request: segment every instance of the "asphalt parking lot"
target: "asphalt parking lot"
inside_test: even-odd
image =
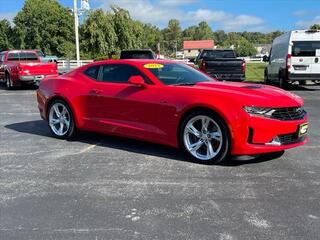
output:
[[[81,133],[74,141],[63,141],[51,138],[45,122],[40,119],[35,98],[35,90],[30,89],[9,91],[0,86],[0,239],[134,239],[226,239],[320,239],[320,86],[311,85],[306,87],[297,87],[291,91],[305,98],[305,107],[309,114],[311,127],[310,132],[311,141],[305,146],[287,151],[282,155],[263,156],[255,159],[232,159],[226,165],[212,166],[202,165],[189,162],[177,150],[163,146],[125,139],[89,133]]]

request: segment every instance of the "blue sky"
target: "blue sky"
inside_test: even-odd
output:
[[[315,23],[320,23],[320,0],[89,0],[92,9],[97,8],[109,9],[110,4],[115,4],[127,9],[130,11],[132,17],[139,20],[152,23],[162,28],[165,27],[169,19],[174,18],[179,19],[183,28],[194,25],[203,20],[209,23],[213,30],[222,29],[226,31],[258,31],[267,32],[275,30],[289,30],[306,28]],[[10,20],[23,6],[24,0],[0,0],[0,19],[6,18]],[[65,6],[73,6],[73,0],[56,0]]]

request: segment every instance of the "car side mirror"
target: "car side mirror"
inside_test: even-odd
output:
[[[136,86],[143,87],[143,88],[147,87],[147,85],[144,80],[142,76],[138,75],[134,76],[131,76],[128,81],[128,83]]]
[[[269,62],[269,59],[270,57],[266,55],[263,56],[263,61],[265,62]]]

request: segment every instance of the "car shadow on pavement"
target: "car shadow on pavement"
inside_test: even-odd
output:
[[[0,83],[0,90],[7,90],[8,92],[15,91],[30,90],[37,90],[38,88],[37,86],[31,85],[26,85],[19,87],[15,87],[12,89],[8,90],[5,84],[4,83]]]
[[[287,86],[284,89],[288,91],[319,91],[320,89],[318,88],[312,88],[318,85],[296,85],[292,84]]]
[[[71,140],[67,140],[74,142],[79,142],[91,144],[96,144],[103,147],[112,148],[126,151],[136,153],[143,154],[175,160],[188,162],[193,162],[178,149],[162,145],[145,142],[137,140],[114,136],[100,134],[96,133],[80,132]],[[50,133],[46,122],[42,120],[34,120],[36,121],[31,121],[15,123],[11,124],[5,126],[5,128],[19,132],[24,133],[36,135],[44,137],[52,138]],[[282,153],[266,154],[254,157],[243,157],[240,160],[239,157],[231,157],[224,162],[217,165],[228,167],[234,167],[242,165],[251,164],[256,164],[268,161],[273,160],[282,156],[283,152]],[[64,141],[63,139],[58,141]],[[201,164],[194,162],[196,164]]]

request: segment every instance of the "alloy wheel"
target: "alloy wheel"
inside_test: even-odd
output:
[[[217,122],[208,116],[203,115],[199,115],[190,119],[187,123],[184,130],[183,137],[185,147],[188,152],[193,156],[198,159],[203,161],[210,160],[219,154],[223,143],[223,137],[221,129]]]
[[[65,105],[59,102],[57,102],[52,105],[49,112],[49,125],[54,134],[60,137],[66,135],[69,130],[70,126],[71,120],[70,112],[69,111]]]

